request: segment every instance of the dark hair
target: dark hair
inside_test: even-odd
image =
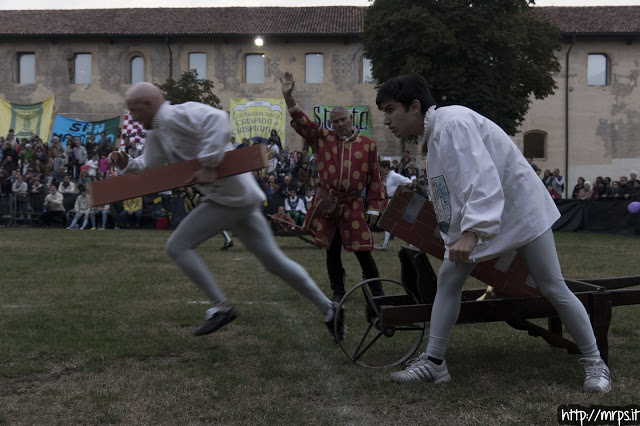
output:
[[[386,160],[384,160],[379,162],[379,167],[382,168],[389,168],[390,170],[391,166],[390,161]]]
[[[86,186],[84,185],[79,185],[78,187],[78,191],[81,193],[86,191]]]
[[[426,80],[421,76],[415,73],[411,73],[403,76],[396,76],[385,82],[378,90],[376,101],[377,107],[381,110],[381,104],[385,101],[392,100],[401,103],[407,112],[413,100],[418,100],[421,105],[422,114],[427,112],[428,108],[436,104],[432,97]]]

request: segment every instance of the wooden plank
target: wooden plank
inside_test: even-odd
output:
[[[433,205],[424,197],[402,186],[397,189],[377,223],[378,227],[405,241],[409,242],[422,251],[442,260],[445,252],[444,243],[440,237],[436,215]],[[528,268],[521,256],[517,255],[509,258],[500,257],[479,263],[472,272],[472,276],[489,285],[493,286],[496,292],[502,296],[517,297],[540,296],[539,290],[531,285]]]
[[[200,167],[200,161],[197,159],[187,161],[164,166],[147,169],[135,174],[118,176],[94,182],[89,185],[89,192],[91,196],[92,206],[96,206],[145,195],[169,190],[188,185],[191,177]],[[221,163],[216,168],[219,178],[227,177],[250,171],[261,169],[267,167],[268,163],[266,148],[262,143],[250,147],[226,152]]]

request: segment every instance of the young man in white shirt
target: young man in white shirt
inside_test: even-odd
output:
[[[334,335],[334,318],[341,319],[343,314],[322,292],[304,269],[285,255],[276,244],[272,232],[261,211],[260,207],[266,196],[249,172],[217,180],[215,167],[220,163],[226,152],[232,150],[229,116],[226,112],[201,103],[189,102],[178,105],[171,105],[165,101],[159,88],[149,83],[138,83],[130,88],[125,97],[128,108],[135,120],[143,124],[147,131],[144,152],[135,159],[120,151],[114,151],[109,156],[110,163],[115,165],[125,173],[136,173],[144,169],[198,158],[203,166],[192,177],[202,197],[198,206],[185,217],[171,236],[165,247],[168,254],[191,280],[195,282],[209,297],[213,305],[207,312],[205,322],[193,332],[196,336],[211,333],[237,318],[239,314],[218,285],[204,262],[195,250],[198,245],[229,228],[261,262],[272,273],[278,276],[313,302],[324,315],[325,323],[336,340],[342,339],[344,331],[342,321],[338,321],[338,336]]]
[[[581,363],[586,373],[583,390],[587,392],[608,392],[611,388],[609,369],[601,358],[585,307],[565,285],[556,251],[551,225],[561,216],[541,181],[508,135],[493,122],[468,108],[460,106],[436,107],[425,79],[415,73],[393,78],[383,84],[378,91],[376,103],[384,113],[384,122],[396,137],[419,136],[421,145],[428,143],[427,166],[430,194],[438,220],[438,226],[445,245],[445,258],[438,272],[438,283],[430,323],[430,335],[426,351],[403,371],[392,373],[392,380],[402,383],[420,381],[439,383],[451,380],[445,361],[445,353],[451,333],[460,312],[462,285],[478,262],[497,257],[506,252],[517,250],[527,263],[531,276],[543,295],[551,302],[582,353]]]

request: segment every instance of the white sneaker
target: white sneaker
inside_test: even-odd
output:
[[[597,359],[581,358],[580,361],[585,371],[585,380],[583,386],[583,392],[605,393],[611,391],[611,385],[610,372],[607,366],[601,358]]]
[[[383,245],[378,245],[380,246],[374,246],[374,249],[380,251],[387,251],[387,246]]]
[[[438,365],[429,360],[425,352],[419,357],[407,362],[408,366],[405,370],[396,372],[391,374],[392,381],[400,383],[409,383],[423,381],[428,382],[432,382],[436,384],[450,381],[451,378],[446,365],[446,361],[443,360],[442,364]]]

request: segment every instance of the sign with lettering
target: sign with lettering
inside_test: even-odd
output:
[[[371,138],[371,126],[370,111],[368,106],[345,106],[352,118],[353,127],[356,127],[361,135]],[[332,129],[330,118],[330,112],[336,106],[319,105],[321,106],[314,106],[313,111],[313,119],[320,128]]]
[[[284,130],[286,115],[286,105],[284,99],[260,99],[232,98],[230,111],[231,127],[232,135],[235,139],[236,143],[241,143],[243,138],[250,140],[254,139],[258,137],[264,140],[268,140],[272,130],[276,130],[281,139],[282,145],[285,146],[285,137]]]

